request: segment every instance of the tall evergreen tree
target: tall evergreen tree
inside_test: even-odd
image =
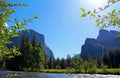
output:
[[[51,54],[50,56],[48,64],[50,70],[51,69],[53,68],[53,58]]]
[[[33,39],[31,43],[32,43],[33,47],[34,48],[37,44],[36,40],[37,38],[35,32],[33,38]]]
[[[45,53],[42,47],[42,44],[40,42],[35,48],[33,56],[34,56],[34,64],[36,68],[35,67],[36,71],[38,69],[44,68],[45,60]]]
[[[66,64],[67,62],[67,67],[71,67],[71,56],[69,55],[67,55]]]
[[[66,68],[66,60],[63,58],[62,57],[60,64],[61,68],[64,69]]]
[[[48,68],[48,62],[49,60],[47,55],[44,50],[45,58],[45,64],[44,65],[47,70]]]

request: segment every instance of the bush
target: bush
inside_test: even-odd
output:
[[[101,66],[102,70],[103,73],[107,73],[107,65],[102,64]]]
[[[84,74],[85,73],[89,72],[88,71],[89,66],[89,62],[85,61],[83,65]]]
[[[66,73],[71,73],[75,70],[71,67],[67,67],[66,69]]]
[[[58,65],[57,64],[56,69],[61,69],[61,67],[62,66]]]
[[[96,65],[96,61],[94,60],[88,60],[90,61],[85,61],[83,65],[84,73],[96,73],[97,69]]]
[[[97,69],[96,65],[95,64],[90,68],[89,73],[96,73]]]

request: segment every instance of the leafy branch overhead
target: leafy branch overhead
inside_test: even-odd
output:
[[[16,56],[20,55],[20,53],[16,47],[14,47],[11,49],[10,49],[7,47],[6,46],[7,44],[11,44],[12,42],[10,40],[11,37],[14,37],[19,35],[21,33],[17,32],[26,28],[25,27],[28,22],[31,22],[35,19],[39,17],[35,14],[33,17],[34,18],[27,19],[23,19],[23,21],[21,21],[16,18],[10,19],[10,16],[16,12],[13,8],[14,7],[18,7],[16,6],[20,7],[27,6],[27,4],[17,3],[11,3],[5,0],[0,0],[0,59],[1,57],[0,62],[2,62],[5,67],[4,62],[5,64],[5,59],[14,58],[14,56]],[[11,22],[15,24],[13,25],[6,25]]]
[[[87,11],[83,8],[80,8],[81,12],[82,12],[81,17],[83,18],[87,16],[88,16],[92,17],[96,19],[96,25],[100,27],[100,29],[106,28],[109,27],[116,27],[120,28],[120,10],[113,9],[111,12],[109,12],[105,15],[100,14],[101,12],[106,10],[113,5],[115,5],[115,3],[119,3],[120,1],[120,0],[108,0],[107,4],[103,7],[98,7],[98,9],[94,9],[93,11]]]

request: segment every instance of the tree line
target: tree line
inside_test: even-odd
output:
[[[37,43],[36,40],[37,38],[35,33],[33,37],[31,41],[29,37],[30,36],[24,36],[22,39],[21,44],[16,44],[17,50],[19,53],[20,51],[19,56],[14,56],[14,58],[12,58],[6,59],[5,57],[5,66],[4,68],[11,70],[20,71],[18,70],[23,71],[40,71],[42,69],[68,69],[68,71],[72,69],[75,69],[75,72],[79,73],[83,71],[83,69],[85,73],[95,73],[97,68],[103,68],[104,70],[104,72],[107,67],[110,68],[119,68],[120,66],[120,60],[119,62],[120,56],[120,50],[118,49],[112,49],[107,52],[104,53],[103,56],[96,58],[95,57],[95,56],[87,58],[88,59],[83,59],[79,56],[76,56],[72,57],[69,55],[67,55],[67,58],[60,58],[62,59],[58,58],[54,59],[51,54],[49,58],[48,57],[46,53],[43,48],[42,44],[41,43]],[[0,63],[0,68],[3,68],[2,64],[3,65],[2,61],[1,60]],[[9,49],[12,50],[14,49]]]
[[[94,57],[90,57],[86,59],[85,60],[80,57],[81,56],[76,56],[72,57],[69,55],[68,54],[66,59],[64,58],[58,59],[60,58],[54,59],[48,59],[50,60],[48,66],[49,66],[48,69],[67,69],[68,72],[73,69],[74,69],[76,73],[79,73],[84,71],[84,73],[96,73],[97,69],[102,69],[103,73],[106,73],[106,69],[109,68],[119,68],[120,66],[120,59],[119,61],[120,57],[120,50],[118,49],[112,49],[106,52],[101,56],[97,58],[98,57],[92,56]]]
[[[24,36],[22,40],[20,47],[19,44],[15,46],[18,47],[18,51],[21,53],[20,56],[15,56],[14,58],[8,59],[6,61],[6,68],[11,70],[15,70],[19,71],[17,70],[28,71],[40,71],[42,69],[68,69],[68,71],[72,69],[75,69],[76,72],[79,73],[83,71],[86,73],[95,73],[97,68],[103,68],[104,70],[104,72],[107,67],[110,68],[119,68],[120,66],[120,60],[119,62],[120,56],[120,50],[118,49],[112,49],[107,52],[104,53],[103,56],[102,56],[98,58],[92,57],[85,59],[85,60],[80,57],[81,56],[76,56],[72,57],[69,55],[67,55],[67,58],[60,58],[62,59],[58,58],[54,59],[51,54],[49,58],[48,57],[46,53],[43,48],[42,44],[41,43],[37,43],[36,40],[36,35],[35,33],[32,39],[32,41],[31,42],[29,36]]]
[[[120,50],[118,49],[112,49],[107,52],[104,53],[103,56],[102,56],[98,58],[92,57],[85,59],[85,60],[80,57],[81,56],[76,56],[72,57],[69,55],[68,54],[66,59],[64,58],[60,58],[62,59],[58,58],[54,59],[51,54],[49,58],[48,57],[46,53],[43,48],[42,44],[41,43],[37,43],[36,40],[36,35],[35,33],[31,41],[30,40],[29,36],[24,36],[22,39],[21,44],[22,45],[18,44],[15,46],[19,48],[17,49],[20,53],[20,55],[18,56],[13,57],[15,58],[7,59],[5,61],[6,65],[6,69],[14,70],[31,71],[40,71],[42,69],[75,69],[77,73],[78,72],[81,72],[83,69],[85,73],[89,72],[90,74],[90,72],[95,73],[97,68],[108,68],[106,67],[113,68],[119,68],[120,66],[120,60],[119,62],[120,56]],[[2,69],[2,62],[0,62],[0,65]]]
[[[24,36],[22,40],[21,45],[19,44],[15,46],[18,47],[19,52],[20,50],[21,55],[19,56],[15,56],[14,58],[6,60],[7,66],[5,66],[9,69],[13,70],[17,70],[32,71],[38,71],[36,70],[44,68],[45,60],[46,62],[46,57],[47,57],[45,52],[42,47],[42,44],[41,43],[37,43],[36,40],[36,35],[34,35],[32,39],[33,39],[31,42],[29,36]]]

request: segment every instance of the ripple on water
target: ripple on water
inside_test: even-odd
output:
[[[77,74],[79,75],[74,75],[73,78],[120,78],[120,75],[107,75],[95,74]]]
[[[94,74],[66,74],[52,73],[46,73],[32,72],[15,72],[19,74],[17,75],[20,76],[16,78],[120,78],[120,75],[108,75]],[[7,74],[12,73],[12,72],[7,71],[9,72],[4,71],[0,71],[0,78],[4,78],[3,75],[4,77],[6,73]]]

